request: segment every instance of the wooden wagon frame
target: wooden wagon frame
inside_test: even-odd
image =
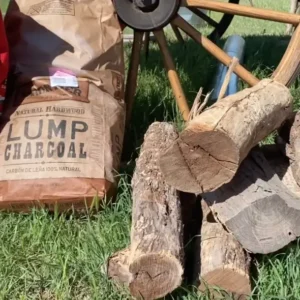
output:
[[[240,16],[283,23],[292,25],[289,31],[295,28],[286,51],[272,76],[277,81],[289,87],[296,79],[299,73],[300,67],[300,25],[300,17],[293,8],[294,3],[291,9],[294,13],[282,12],[250,6],[241,5],[239,0],[228,0],[228,2],[221,2],[213,0],[170,0],[166,1],[150,0],[114,0],[115,6],[121,22],[134,29],[134,37],[126,87],[127,119],[129,122],[130,118],[136,89],[140,56],[144,37],[147,44],[149,40],[149,33],[153,32],[162,53],[169,80],[179,109],[185,122],[188,118],[190,110],[175,67],[173,59],[168,49],[168,43],[163,30],[166,25],[170,24],[176,35],[180,40],[180,31],[182,31],[198,43],[213,56],[224,65],[229,66],[232,60],[222,49],[217,46],[216,39],[220,38],[226,31],[235,15]],[[185,7],[201,18],[214,29],[210,35],[206,37],[181,17],[178,13],[179,7]],[[260,80],[242,65],[238,63],[233,70],[240,78],[250,86],[256,85]],[[201,9],[223,13],[223,17],[217,22],[199,10]]]

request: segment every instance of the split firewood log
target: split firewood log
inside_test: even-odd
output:
[[[168,184],[172,185],[178,190],[186,192],[199,194],[216,190],[224,184],[230,182],[236,173],[241,163],[246,157],[252,148],[257,145],[260,141],[280,126],[292,112],[292,97],[288,88],[281,84],[266,78],[253,87],[246,89],[220,100],[187,123],[186,127],[180,134],[178,139],[165,151],[161,154],[160,167]]]
[[[226,184],[217,190],[213,192],[203,194],[203,197],[210,207],[214,214],[215,218],[225,226],[228,231],[232,233],[245,249],[251,252],[265,254],[274,252],[282,248],[300,236],[300,199],[283,184],[260,150],[254,149],[242,163],[236,175],[231,182]]]
[[[129,286],[130,291],[133,296],[137,298],[148,299],[156,299],[164,296],[176,289],[182,283],[184,254],[183,243],[183,232],[179,192],[172,187],[166,184],[158,165],[159,153],[164,150],[178,137],[178,135],[173,125],[166,123],[159,123],[157,122],[152,124],[146,132],[144,142],[141,149],[140,155],[137,161],[132,181],[133,197],[133,204],[131,238],[131,243],[129,249],[121,251],[111,257],[108,263],[108,276],[119,282]],[[115,270],[119,268],[119,273]]]
[[[200,290],[205,291],[208,287],[211,294],[215,294],[216,298],[222,295],[213,288],[217,287],[227,292],[231,293],[238,299],[247,299],[251,292],[250,269],[250,265],[251,259],[249,253],[245,252],[241,245],[232,234],[228,233],[221,224],[216,222],[206,202],[202,199],[201,203],[203,214],[203,219],[201,231],[201,267],[200,282],[201,280]]]

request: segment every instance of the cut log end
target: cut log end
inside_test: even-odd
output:
[[[254,150],[248,157],[241,166],[238,172],[232,181],[214,192],[203,195],[220,222],[224,224],[229,231],[233,233],[236,239],[242,244],[244,248],[253,253],[268,254],[279,250],[300,236],[299,222],[300,212],[300,203],[296,195],[289,191],[276,174],[260,151]]]
[[[220,131],[206,131],[200,132],[198,128],[196,131],[192,130],[187,130],[183,132],[178,140],[161,155],[160,162],[160,167],[164,175],[167,182],[181,191],[191,193],[199,194],[200,191],[213,191],[225,183],[230,182],[234,176],[239,166],[240,161],[239,152],[235,144],[227,135]]]
[[[222,287],[222,289],[239,297],[238,299],[244,299],[241,297],[248,297],[251,293],[251,289],[250,280],[248,274],[242,272],[238,274],[238,270],[233,270],[231,265],[228,269],[224,268],[216,269],[211,272],[207,273],[202,279],[201,284],[199,288],[202,292],[203,291],[207,290],[209,282],[209,287],[211,292],[213,292],[212,287]]]
[[[183,270],[182,266],[175,257],[166,253],[153,253],[147,254],[141,256],[130,265],[130,271],[133,275],[133,279],[129,286],[132,296],[145,299],[156,299],[164,296],[180,286],[181,282],[182,282]]]
[[[250,257],[249,254],[244,251],[241,245],[234,237],[226,231],[222,225],[216,222],[206,202],[202,200],[201,204],[204,217],[201,232],[201,277],[200,275],[201,284],[199,288],[202,292],[208,289],[213,296],[217,296],[212,299],[218,299],[218,291],[215,287],[238,296],[240,299],[251,293],[251,284],[249,276]]]
[[[160,166],[167,182],[178,190],[191,193],[200,194],[214,191],[223,185],[231,181],[237,171],[240,164],[245,159],[252,148],[281,125],[292,112],[292,97],[289,90],[283,85],[271,80],[263,80],[255,86],[222,99],[191,120],[180,134],[178,139],[161,155]]]

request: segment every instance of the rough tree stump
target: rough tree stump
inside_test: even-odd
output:
[[[249,156],[243,162],[236,175],[230,183],[226,184],[214,192],[204,194],[203,197],[207,202],[214,213],[215,217],[231,232],[242,245],[246,249],[251,252],[266,254],[279,250],[294,240],[300,235],[300,200],[282,183],[261,152],[257,150],[253,150]]]
[[[201,280],[200,290],[204,291],[211,286],[216,286],[228,292],[232,293],[239,299],[244,299],[251,294],[250,269],[250,255],[244,251],[240,243],[230,234],[223,228],[222,224],[216,222],[206,202],[202,200],[201,204],[204,217],[201,230],[201,269],[200,282]],[[216,296],[220,295],[211,288],[211,292],[216,294]]]
[[[157,122],[152,124],[146,132],[145,137],[137,163],[132,181],[133,197],[133,207],[130,251],[126,250],[120,252],[110,258],[108,265],[108,276],[119,282],[123,282],[129,286],[131,294],[135,297],[145,299],[156,299],[164,296],[172,291],[182,283],[184,253],[183,250],[183,233],[179,193],[172,187],[166,184],[160,170],[158,165],[159,153],[165,150],[178,136],[178,135],[173,125],[166,123],[159,123]],[[116,269],[120,269],[120,274],[117,274]]]
[[[189,122],[176,141],[161,155],[160,164],[161,169],[168,183],[181,191],[199,194],[216,190],[220,186],[231,181],[243,160],[254,146],[273,131],[279,127],[292,112],[292,97],[288,89],[283,85],[269,79],[265,79],[253,87],[229,96],[214,104]]]

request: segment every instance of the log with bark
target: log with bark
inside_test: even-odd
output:
[[[251,259],[249,254],[244,251],[241,245],[234,237],[234,236],[227,232],[221,224],[216,222],[206,202],[203,199],[201,203],[204,218],[203,219],[201,231],[201,269],[200,282],[201,280],[200,290],[204,291],[208,288],[211,294],[215,295],[215,299],[222,294],[213,287],[217,287],[225,291],[233,294],[236,299],[247,299],[251,292],[250,269],[250,265]]]
[[[278,128],[292,112],[292,97],[289,90],[284,85],[269,79],[264,79],[255,86],[244,90],[221,100],[207,109],[187,123],[186,127],[168,149],[161,154],[160,167],[168,184],[181,191],[198,194],[214,191],[225,183],[229,183],[236,173],[240,165],[252,148],[273,131]]]
[[[282,248],[300,236],[300,199],[283,184],[260,150],[254,149],[242,163],[236,175],[230,183],[226,184],[217,190],[213,192],[203,194],[203,198],[207,201],[216,218],[232,233],[245,249],[251,252],[265,254],[274,252]]]
[[[183,233],[179,192],[172,187],[166,184],[159,168],[158,161],[160,152],[166,149],[178,136],[178,135],[173,125],[166,123],[159,123],[157,122],[152,124],[146,132],[145,137],[132,179],[133,199],[132,225],[131,232],[131,243],[129,248],[117,253],[110,258],[108,264],[108,276],[118,282],[128,285],[131,293],[135,298],[150,299],[156,299],[162,297],[176,289],[182,283],[184,254],[183,249]]]

